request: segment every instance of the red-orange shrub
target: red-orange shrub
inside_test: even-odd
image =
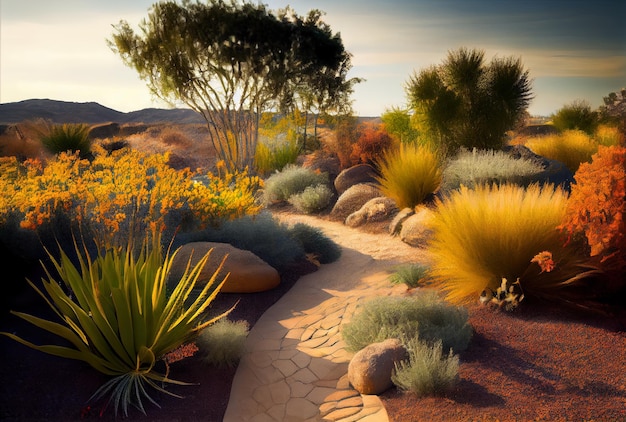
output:
[[[352,145],[351,162],[354,164],[365,163],[370,164],[374,163],[382,157],[385,151],[392,147],[394,143],[393,139],[387,132],[381,124],[367,123],[362,123],[359,128],[359,136],[356,143]]]

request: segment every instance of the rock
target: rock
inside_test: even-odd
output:
[[[348,378],[353,388],[363,394],[380,394],[392,387],[393,383],[391,377],[396,363],[408,359],[408,354],[405,348],[398,339],[388,339],[382,342],[376,343],[367,346],[355,354],[348,366]]]
[[[552,184],[563,187],[566,191],[570,191],[572,183],[575,183],[574,175],[570,169],[563,163],[559,161],[550,159],[533,153],[530,149],[522,145],[506,146],[503,150],[514,158],[518,159],[523,158],[538,161],[544,169],[541,173],[529,177],[526,184],[539,183],[540,185],[547,184]]]
[[[396,203],[393,199],[386,197],[376,197],[368,201],[357,211],[349,215],[345,220],[345,224],[351,227],[357,227],[368,223],[384,221],[390,219],[398,210]]]
[[[280,277],[278,271],[250,251],[242,250],[225,243],[207,242],[192,242],[182,246],[174,259],[168,280],[168,284],[174,285],[180,278],[184,272],[190,256],[193,251],[192,265],[196,264],[211,248],[213,250],[199,277],[197,286],[201,289],[210,279],[227,253],[228,255],[222,269],[218,275],[217,281],[220,282],[226,274],[230,273],[226,282],[222,288],[221,292],[228,293],[252,293],[265,291],[277,287],[280,283]]]
[[[340,195],[346,191],[351,187],[358,184],[367,183],[377,185],[376,172],[372,166],[367,164],[359,164],[346,169],[345,169],[338,174],[334,181],[334,185],[337,192]]]
[[[429,208],[423,207],[418,207],[413,215],[410,216],[403,221],[399,235],[402,241],[414,247],[425,247],[433,232],[429,224],[433,212]]]
[[[359,210],[365,203],[371,199],[383,196],[379,188],[369,184],[358,184],[347,189],[344,193],[340,195],[332,209],[330,214],[330,218],[337,221],[344,221],[351,214]]]
[[[411,215],[415,214],[414,209],[408,207],[404,208],[397,213],[392,220],[389,226],[389,233],[393,236],[399,235],[402,227],[403,222]]]

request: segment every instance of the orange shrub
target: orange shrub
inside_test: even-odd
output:
[[[353,164],[365,163],[370,164],[374,163],[383,156],[383,154],[393,146],[394,142],[392,138],[381,124],[367,123],[362,123],[359,129],[359,136],[356,143],[352,147],[351,160]]]

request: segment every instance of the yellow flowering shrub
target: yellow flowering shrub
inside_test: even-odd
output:
[[[148,154],[126,148],[109,153],[96,147],[94,161],[83,160],[76,154],[62,153],[45,164],[38,160],[27,160],[23,164],[11,159],[0,161],[0,223],[11,213],[17,213],[21,218],[21,227],[34,230],[51,219],[55,213],[60,212],[79,224],[87,223],[104,240],[113,241],[126,238],[129,231],[142,232],[149,230],[163,231],[169,224],[179,225],[183,219],[192,220],[192,226],[200,228],[245,215],[258,213],[261,206],[255,203],[254,196],[262,181],[257,177],[248,176],[247,171],[214,175],[210,173],[205,176],[207,183],[194,182],[196,174],[188,169],[176,170],[167,165],[168,154]]]

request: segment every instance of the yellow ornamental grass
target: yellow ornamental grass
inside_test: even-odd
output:
[[[537,137],[529,139],[525,145],[535,153],[544,157],[563,162],[574,174],[582,162],[590,162],[593,154],[597,152],[598,144],[594,139],[584,132],[579,130],[567,130],[560,134]]]
[[[449,301],[459,303],[476,301],[482,291],[489,288],[496,292],[503,278],[514,281],[529,267],[531,259],[540,251],[559,249],[562,243],[557,227],[564,217],[567,198],[566,193],[549,185],[542,188],[534,184],[526,189],[514,185],[507,184],[500,186],[479,186],[471,190],[463,186],[443,201],[439,200],[430,223],[434,233],[430,245],[433,261],[430,274],[438,285],[447,292]]]

